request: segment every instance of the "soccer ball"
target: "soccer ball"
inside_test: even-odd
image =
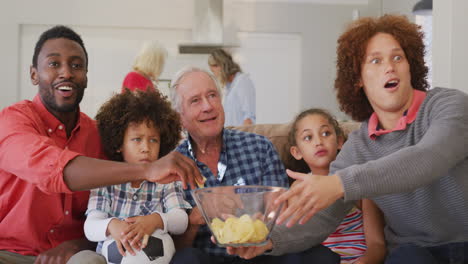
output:
[[[168,233],[164,233],[162,230],[158,229],[149,238],[147,246],[143,249],[139,251],[137,251],[135,256],[130,254],[126,254],[126,256],[122,256],[119,252],[115,240],[113,239],[106,240],[103,244],[101,254],[105,257],[107,262],[111,264],[168,264],[172,258],[175,252],[174,244],[172,239]]]

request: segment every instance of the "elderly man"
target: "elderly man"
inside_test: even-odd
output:
[[[44,32],[36,44],[30,71],[31,82],[38,87],[38,94],[32,101],[24,100],[4,109],[0,113],[0,263],[64,263],[68,261],[75,263],[87,263],[106,262],[103,258],[86,249],[94,249],[92,244],[84,238],[83,226],[89,194],[86,190],[101,186],[123,183],[133,180],[140,179],[163,183],[181,179],[185,185],[190,181],[193,186],[195,178],[202,179],[192,160],[176,152],[170,154],[151,164],[139,165],[107,161],[98,159],[102,157],[99,135],[94,121],[80,111],[79,106],[87,84],[88,56],[81,37],[67,26],[56,26]]]
[[[205,186],[256,185],[287,186],[287,177],[283,166],[271,142],[259,135],[227,129],[223,129],[224,125],[224,111],[221,100],[219,87],[214,77],[206,71],[197,68],[189,67],[177,73],[173,80],[173,84],[170,91],[172,101],[181,116],[182,124],[188,133],[188,137],[176,150],[195,161],[201,173],[206,179]],[[210,234],[208,228],[197,207],[194,208],[189,217],[189,226],[186,232],[182,237],[176,238],[176,241],[184,242],[184,246],[178,243],[180,248],[186,247],[176,253],[171,263],[227,263],[244,262],[237,256],[230,256],[225,249],[218,247],[210,241]],[[253,259],[253,263],[298,263],[316,261],[320,263],[339,263],[339,257],[322,246],[318,246],[301,253],[278,256],[260,256]],[[186,192],[187,200],[195,207],[194,201],[190,193]]]

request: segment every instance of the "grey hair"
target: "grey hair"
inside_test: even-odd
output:
[[[175,110],[180,113],[181,111],[181,103],[180,96],[177,92],[176,90],[181,81],[187,74],[195,72],[201,72],[207,74],[214,83],[220,95],[221,95],[221,88],[215,76],[208,71],[198,67],[194,66],[186,66],[177,72],[172,79],[169,91],[170,93],[170,99]]]

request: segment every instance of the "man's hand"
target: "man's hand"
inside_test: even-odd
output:
[[[295,201],[288,203],[288,208],[281,213],[277,220],[277,224],[281,224],[288,219],[289,219],[287,226],[290,227],[300,220],[299,224],[304,224],[314,215],[319,211],[329,206],[339,198],[343,197],[343,187],[341,181],[337,175],[327,176],[312,175],[299,173],[287,170],[289,176],[297,180],[295,184],[286,192],[276,199],[275,204],[290,200],[291,199]]]
[[[204,182],[203,178],[200,173],[193,160],[176,151],[174,151],[150,164],[147,174],[145,178],[149,181],[164,184],[180,180],[182,183],[184,189],[187,189],[189,183],[192,189],[197,188],[197,182],[202,183]]]
[[[135,255],[135,253],[132,247],[128,242],[129,241],[124,241],[122,235],[124,231],[130,224],[124,221],[117,219],[112,219],[109,224],[108,227],[108,231],[109,233],[115,241],[117,245],[118,250],[121,255],[124,256],[126,255],[125,250],[129,252],[131,255]]]
[[[206,223],[198,208],[199,207],[193,207],[193,208],[189,216],[189,224],[192,225],[205,225]]]
[[[41,253],[36,257],[35,264],[61,264],[65,263],[75,254],[82,250],[91,249],[90,247],[91,243],[85,239],[78,240],[72,240],[66,241],[60,244],[56,247]]]
[[[273,245],[270,239],[267,244],[263,246],[239,247],[227,247],[227,253],[231,255],[237,255],[242,258],[247,259],[251,259],[258,256],[263,254],[265,251],[273,249]],[[212,241],[214,241],[214,239],[212,236]]]
[[[158,213],[153,214],[144,216],[138,216],[132,217],[125,219],[125,223],[126,222],[130,224],[125,229],[122,234],[122,241],[127,241],[134,249],[138,251],[145,247],[142,243],[142,241],[145,235],[151,236],[156,229],[163,229],[164,225],[162,219]]]

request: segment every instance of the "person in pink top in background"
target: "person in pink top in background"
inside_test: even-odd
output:
[[[375,204],[371,201],[367,199],[363,199],[356,204],[349,212],[338,228],[322,243],[333,251],[339,254],[341,258],[341,264],[355,263],[353,264],[383,263],[386,253],[386,247],[384,237],[384,222],[382,214]],[[331,162],[334,161],[344,142],[344,134],[335,118],[325,110],[315,108],[302,111],[295,119],[289,134],[288,139],[291,146],[290,151],[293,157],[298,160],[303,159],[313,174],[324,175],[328,175]],[[294,203],[298,199],[294,199],[290,202]]]
[[[137,56],[136,57],[132,67],[133,71],[127,74],[123,82],[122,87],[122,91],[123,93],[127,87],[130,91],[139,90],[146,91],[148,88],[153,90],[157,88],[155,85],[158,81],[158,79],[164,67],[165,61],[167,57],[167,50],[163,46],[156,42],[150,42],[145,42],[142,46]]]

